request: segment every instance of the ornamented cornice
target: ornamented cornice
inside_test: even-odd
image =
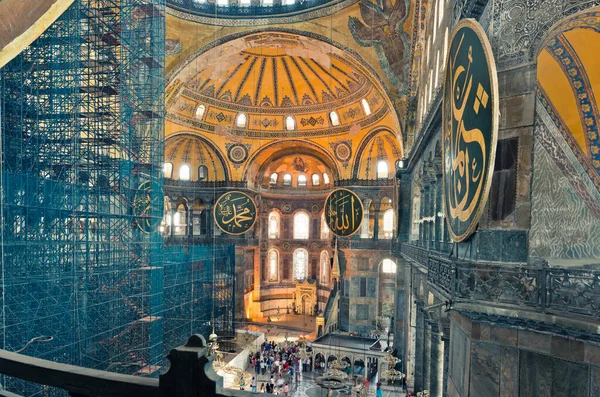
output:
[[[247,14],[236,15],[227,15],[227,13],[219,13],[218,9],[212,13],[195,13],[191,10],[175,7],[170,1],[167,10],[168,14],[182,19],[207,25],[211,25],[229,27],[256,26],[297,23],[334,14],[358,2],[360,0],[343,0],[335,2],[325,2],[320,6],[315,6],[308,8],[293,11],[289,14],[275,14],[270,16],[264,14],[257,18]],[[261,11],[265,12],[269,11],[269,7],[261,7]],[[251,9],[246,8],[241,11],[250,11]]]

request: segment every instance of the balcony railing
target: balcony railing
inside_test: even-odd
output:
[[[74,397],[101,397],[168,396],[177,397],[200,396],[236,396],[241,397],[254,395],[248,392],[223,388],[223,380],[208,363],[212,362],[214,356],[208,356],[209,350],[205,339],[199,335],[192,335],[186,345],[172,350],[168,356],[170,363],[170,369],[158,379],[152,379],[139,376],[126,375],[59,363],[32,357],[0,349],[0,374],[64,390]],[[16,394],[0,389],[0,396],[21,397]]]
[[[525,308],[550,314],[583,316],[597,319],[600,315],[600,271],[583,268],[564,268],[535,265],[507,266],[474,262],[456,262],[445,258],[439,253],[409,244],[400,244],[400,254],[428,271],[428,283],[453,301],[468,301],[501,306]]]

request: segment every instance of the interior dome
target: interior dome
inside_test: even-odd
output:
[[[303,136],[321,136],[347,133],[352,128],[356,129],[380,121],[389,111],[382,88],[376,86],[358,62],[346,53],[329,44],[317,40],[283,32],[253,34],[224,44],[220,47],[209,50],[195,59],[174,75],[170,85],[176,94],[167,104],[170,119],[179,124],[209,132],[221,133],[225,129],[231,134],[255,139]],[[213,61],[217,57],[220,61],[217,66]]]

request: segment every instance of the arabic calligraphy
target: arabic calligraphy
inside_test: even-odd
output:
[[[223,194],[215,204],[214,218],[217,225],[224,233],[236,235],[244,233],[251,229],[257,218],[257,208],[252,198],[242,192],[234,191]]]
[[[135,223],[142,232],[146,234],[150,234],[155,226],[160,222],[160,216],[152,216],[153,205],[152,204],[153,198],[161,197],[160,189],[154,184],[154,186],[150,181],[146,181],[139,185],[132,204],[133,209],[133,213],[135,217]]]
[[[331,232],[338,236],[345,237],[350,236],[359,230],[362,222],[364,210],[360,198],[352,191],[345,189],[336,189],[327,198],[325,204],[325,220]]]
[[[497,86],[493,57],[485,34],[477,22],[470,20],[464,20],[456,27],[450,47],[444,87],[443,124],[444,194],[446,217],[450,232],[455,241],[462,241],[473,232],[478,222],[481,210],[487,200],[494,165],[498,123]]]

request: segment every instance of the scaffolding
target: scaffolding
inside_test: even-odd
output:
[[[203,332],[213,318],[225,321],[225,313],[209,318],[193,311],[212,306],[212,299],[224,294],[214,285],[208,290],[204,284],[221,276],[212,273],[214,264],[231,271],[226,281],[233,283],[233,251],[222,247],[207,247],[202,251],[173,248],[168,262],[164,262],[162,239],[157,230],[163,214],[163,185],[162,181],[165,59],[165,0],[78,0],[29,47],[0,71],[0,89],[2,138],[1,193],[1,262],[2,348],[14,352],[26,346],[24,354],[81,366],[156,377],[168,350],[184,342],[191,332]],[[2,379],[3,387],[27,395],[56,394],[18,380]],[[52,337],[50,342],[28,344],[33,338]]]

